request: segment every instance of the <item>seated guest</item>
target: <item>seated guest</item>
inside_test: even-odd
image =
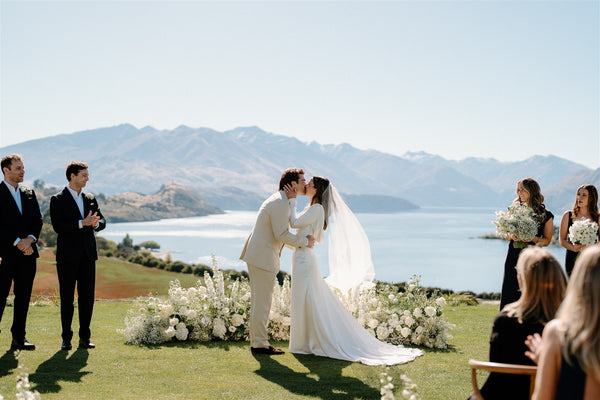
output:
[[[538,362],[538,370],[533,400],[600,400],[600,245],[595,245],[582,251],[576,262],[569,282],[565,299],[557,314],[557,318],[549,322],[545,328],[541,340],[538,335],[528,338],[528,344],[532,351],[527,353],[533,360]]]
[[[549,251],[536,247],[530,247],[522,251],[517,261],[517,277],[521,295],[518,301],[506,305],[494,320],[490,341],[489,359],[493,362],[528,365],[533,365],[532,361],[525,355],[527,348],[524,342],[528,336],[542,331],[546,323],[553,318],[563,299],[566,287],[566,277],[557,259]],[[481,389],[482,394],[485,400],[503,399],[520,400],[529,399],[530,385],[529,376],[491,373]],[[474,400],[475,396],[471,395],[468,400]]]

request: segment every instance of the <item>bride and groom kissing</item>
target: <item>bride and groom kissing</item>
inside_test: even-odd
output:
[[[251,287],[250,342],[252,354],[278,355],[285,353],[269,344],[267,328],[273,290],[280,267],[280,255],[285,244],[294,249],[291,273],[292,279],[290,337],[289,348],[291,353],[310,354],[372,365],[390,365],[412,361],[422,354],[421,350],[410,349],[381,342],[364,329],[340,301],[332,288],[336,288],[345,292],[373,284],[374,270],[371,258],[369,241],[360,224],[337,191],[327,178],[315,176],[306,184],[304,169],[291,168],[284,170],[279,183],[279,190],[264,201],[259,210],[255,224],[240,257],[247,263]],[[313,246],[323,243],[326,229],[329,234],[329,277],[323,280]],[[300,214],[296,213],[296,195],[309,196],[309,204]],[[290,228],[296,229],[296,233],[290,232]]]

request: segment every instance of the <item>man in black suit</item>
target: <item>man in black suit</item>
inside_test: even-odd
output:
[[[57,244],[56,259],[61,301],[62,349],[68,350],[72,349],[71,341],[73,334],[71,327],[74,310],[73,306],[75,286],[77,285],[79,322],[79,348],[94,348],[95,346],[90,340],[91,335],[90,328],[94,302],[95,282],[95,262],[97,258],[97,246],[94,232],[105,228],[106,222],[93,195],[82,191],[89,179],[88,166],[82,162],[71,162],[66,169],[68,184],[62,192],[52,196],[50,204],[50,214],[53,227],[57,234]]]
[[[39,256],[36,244],[43,224],[40,209],[35,193],[32,189],[18,186],[22,182],[25,174],[23,159],[20,155],[14,154],[3,157],[0,163],[4,177],[4,181],[0,185],[0,258],[2,262],[0,266],[0,320],[1,320],[12,283],[14,282],[14,310],[13,323],[11,328],[12,336],[11,349],[30,350],[35,350],[35,345],[29,343],[25,336],[26,332],[26,322],[33,283],[36,272],[36,260]]]

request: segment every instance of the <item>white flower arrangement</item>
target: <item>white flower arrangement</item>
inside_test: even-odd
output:
[[[386,368],[386,371],[382,373],[380,380],[382,386],[380,390],[381,400],[395,400],[396,398],[394,391],[396,388],[393,382],[393,378],[387,374],[389,369],[390,368]],[[398,389],[402,389],[401,393],[403,399],[410,400],[418,400],[420,399],[417,393],[417,385],[413,383],[411,379],[407,375],[403,374],[400,376],[401,382]]]
[[[205,272],[204,282],[198,281],[196,287],[183,289],[178,281],[171,282],[168,296],[165,300],[150,296],[138,298],[125,320],[125,328],[119,331],[125,335],[126,342],[136,344],[156,344],[176,340],[210,341],[215,340],[233,341],[248,340],[248,326],[250,310],[250,285],[246,279],[232,281],[225,279],[217,264],[213,260],[213,276]],[[366,329],[380,340],[395,344],[410,344],[447,349],[451,325],[442,318],[443,298],[428,298],[425,292],[418,284],[418,279],[412,279],[405,293],[399,292],[395,286],[384,284],[365,290],[350,298],[336,291],[340,299]],[[289,341],[291,289],[290,281],[286,278],[282,285],[275,283],[268,328],[270,340]]]
[[[86,193],[85,196],[88,200],[94,200],[95,198],[94,194],[90,193]]]
[[[526,204],[515,201],[509,206],[508,211],[496,211],[496,220],[493,222],[497,229],[497,236],[511,235],[515,238],[514,247],[519,248],[527,247],[527,242],[531,242],[537,234],[539,226],[539,222],[533,209]]]
[[[25,195],[30,196],[33,194],[33,190],[31,188],[23,186],[21,186],[21,190]]]
[[[578,245],[583,245],[587,246],[595,244],[597,241],[598,227],[598,223],[594,222],[589,219],[582,218],[574,221],[569,229],[568,236],[571,243]]]

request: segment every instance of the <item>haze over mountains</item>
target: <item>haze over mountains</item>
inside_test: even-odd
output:
[[[580,164],[554,156],[533,156],[520,162],[502,162],[494,159],[472,158],[456,161],[421,152],[397,156],[372,150],[360,150],[348,144],[333,145],[302,142],[295,138],[266,132],[257,127],[242,127],[223,132],[210,129],[181,126],[173,130],[158,130],[151,127],[137,128],[128,124],[48,137],[0,148],[0,154],[18,153],[24,155],[27,183],[39,178],[49,184],[60,186],[65,184],[64,169],[70,160],[82,160],[90,165],[90,190],[99,193],[112,194],[125,192],[154,193],[166,183],[174,183],[193,188],[204,198],[222,209],[241,208],[252,209],[266,194],[275,190],[282,170],[291,166],[302,166],[309,174],[329,177],[342,193],[358,195],[382,195],[400,197],[421,206],[485,206],[504,207],[513,199],[516,181],[528,176],[538,180],[547,199],[548,208],[558,213],[571,206],[576,188],[583,183],[600,184],[600,169],[592,170]]]

